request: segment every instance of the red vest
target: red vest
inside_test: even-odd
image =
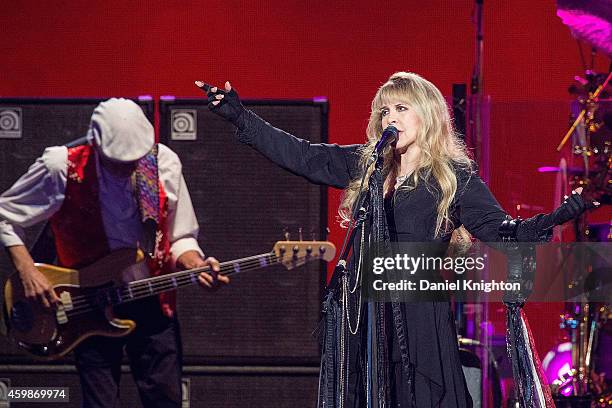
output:
[[[49,220],[54,233],[59,265],[70,268],[79,268],[92,263],[110,253],[102,219],[99,199],[97,171],[93,148],[87,144],[68,149],[67,185],[65,191],[65,198],[61,207]],[[167,237],[167,198],[162,183],[158,179],[159,191],[159,222],[157,227],[155,252],[153,258],[146,258],[152,276],[170,272],[170,244]],[[165,292],[159,295],[161,307],[165,315],[171,317],[175,308],[175,292]]]

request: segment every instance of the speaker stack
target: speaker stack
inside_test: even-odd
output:
[[[247,406],[304,407],[315,406],[318,381],[319,343],[312,334],[320,318],[320,297],[326,271],[322,263],[311,263],[293,270],[275,266],[234,275],[230,285],[213,292],[195,286],[179,290],[177,297],[183,344],[184,366],[184,406],[236,407]],[[208,111],[205,101],[164,97],[159,103],[160,140],[178,154],[200,227],[199,243],[207,255],[225,261],[268,252],[276,241],[285,239],[288,232],[291,240],[325,239],[327,215],[327,195],[325,187],[314,185],[274,165],[252,149],[237,142],[233,126]],[[65,144],[85,135],[93,109],[101,99],[0,99],[0,191],[6,190],[48,146]],[[70,386],[70,406],[79,406],[80,390],[71,357],[55,363],[36,361],[0,335],[0,383],[16,386]],[[327,142],[327,102],[323,100],[285,101],[247,101],[243,103],[272,124],[315,143]],[[125,406],[138,406],[138,395],[128,374],[129,366],[124,366],[121,396]],[[138,102],[152,122],[154,115],[154,102],[149,98]],[[1,277],[5,279],[12,267],[3,252],[0,256]],[[31,244],[41,232],[41,226],[27,228],[27,245]]]

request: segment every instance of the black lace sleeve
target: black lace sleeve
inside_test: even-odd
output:
[[[361,145],[315,144],[303,139],[298,138],[280,129],[274,127],[252,112],[247,110],[244,115],[244,123],[243,130],[237,130],[238,140],[254,148],[274,163],[295,174],[304,177],[313,183],[327,185],[338,188],[346,188],[351,180],[358,176],[358,160],[359,156],[358,149]]]

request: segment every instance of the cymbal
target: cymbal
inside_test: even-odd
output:
[[[612,58],[612,2],[605,0],[593,0],[589,1],[579,0],[557,0],[557,16],[561,19],[563,23],[569,27],[573,36],[588,43],[599,51]]]

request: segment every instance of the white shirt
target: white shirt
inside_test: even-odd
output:
[[[18,245],[23,245],[24,235],[22,227],[27,227],[48,219],[62,207],[67,181],[67,162],[68,152],[65,146],[48,147],[42,155],[15,184],[0,196],[0,243],[6,247]],[[170,251],[174,260],[186,251],[195,250],[204,256],[197,242],[199,228],[190,197],[182,172],[182,165],[177,155],[165,145],[159,144],[158,159],[159,176],[168,198],[168,236],[171,247]],[[110,175],[98,164],[99,197],[102,218],[110,249],[136,247],[142,232],[138,208],[129,179],[118,179]],[[98,160],[97,153],[94,159]]]

